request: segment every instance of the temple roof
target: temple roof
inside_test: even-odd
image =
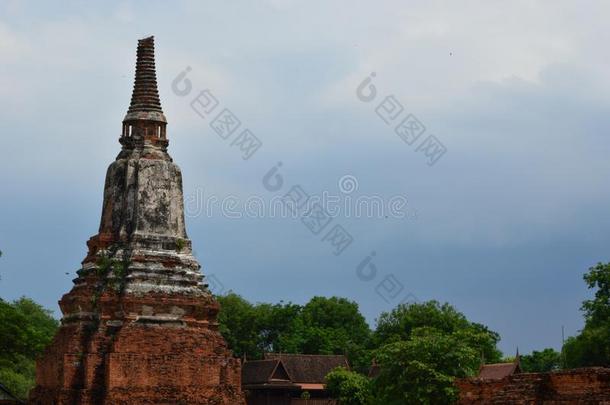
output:
[[[242,384],[261,384],[270,383],[274,380],[277,381],[282,380],[290,383],[290,377],[284,367],[280,360],[274,359],[276,360],[257,360],[244,362],[242,369]]]
[[[501,363],[482,365],[479,371],[478,378],[487,380],[494,379],[501,379],[508,376],[521,372],[520,366],[518,361],[507,363]]]
[[[136,68],[133,90],[130,106],[124,121],[139,120],[145,120],[167,122],[163,113],[158,92],[156,76],[154,48],[154,36],[138,40]]]
[[[338,367],[343,367],[348,369],[349,367],[346,357],[342,355],[313,355],[291,354],[287,354],[265,353],[265,359],[270,360],[281,360],[293,383],[323,383],[327,374],[334,369]]]
[[[326,376],[329,372],[338,367],[350,368],[344,355],[317,355],[283,354],[265,353],[264,360],[245,361],[242,366],[242,384],[249,389],[290,389],[313,390],[324,390]]]

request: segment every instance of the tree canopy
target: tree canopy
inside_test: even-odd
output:
[[[333,398],[338,399],[341,405],[367,405],[371,404],[373,400],[371,392],[371,383],[369,379],[361,374],[340,367],[330,372],[326,377],[326,388]]]
[[[454,402],[457,398],[458,393],[454,382],[454,378],[470,376],[480,366],[480,358],[476,349],[470,346],[457,334],[444,332],[432,327],[420,327],[413,330],[409,339],[388,344],[380,348],[376,353],[376,359],[379,365],[380,372],[374,382],[374,393],[380,404],[396,405],[408,403],[429,404],[445,404]]]
[[[589,289],[596,289],[593,299],[583,301],[581,309],[584,313],[585,319],[585,326],[579,335],[568,339],[563,348],[566,366],[571,367],[601,366],[610,367],[610,263],[605,264],[599,263],[590,269],[583,277]]]
[[[217,297],[221,305],[221,310],[219,316],[220,330],[237,357],[246,355],[250,359],[260,359],[264,352],[275,352],[313,354],[346,354],[353,364],[364,364],[368,367],[367,347],[371,334],[370,328],[360,312],[357,304],[344,298],[332,297],[314,297],[304,306],[291,303],[270,304],[266,303],[252,304],[236,294],[231,293]]]
[[[480,357],[483,357],[486,363],[498,362],[501,358],[501,352],[496,348],[501,336],[483,325],[468,321],[465,316],[448,303],[441,304],[435,300],[407,305],[400,305],[391,311],[380,314],[374,337],[375,345],[379,347],[386,344],[410,339],[413,331],[423,327],[432,328],[441,333],[450,334],[460,334],[469,346],[476,350]]]
[[[429,302],[400,305],[390,312],[384,313],[380,316],[374,338],[377,349],[374,355],[380,371],[373,384],[374,397],[384,404],[401,404],[408,403],[437,404],[452,403],[457,397],[457,389],[454,383],[455,378],[470,376],[476,373],[481,363],[481,357],[485,357],[492,362],[499,361],[501,353],[496,346],[500,336],[482,325],[468,321],[466,317],[449,304],[441,304],[436,301]]]
[[[559,369],[561,366],[561,354],[552,348],[547,348],[541,351],[534,351],[530,354],[520,356],[520,363],[521,367],[524,372],[547,372]]]
[[[331,389],[347,404],[359,404],[372,398],[371,393],[384,404],[421,403],[448,403],[457,397],[454,378],[472,375],[478,370],[482,356],[490,362],[499,361],[501,353],[496,346],[500,336],[481,324],[472,322],[450,305],[433,301],[399,306],[389,312],[381,314],[374,332],[370,330],[356,303],[340,297],[314,297],[303,306],[291,303],[270,304],[264,303],[252,304],[236,294],[231,293],[218,297],[221,304],[219,319],[221,331],[236,355],[255,359],[260,358],[265,351],[308,354],[346,354],[354,370],[367,374],[374,357],[381,372],[372,384],[364,384],[368,377],[346,370],[336,370],[327,377]],[[346,402],[350,396],[354,402]]]
[[[35,359],[44,349],[53,337],[58,326],[58,322],[51,316],[51,312],[45,309],[30,299],[23,297],[12,302],[6,302],[0,298],[0,381],[14,394],[22,399],[26,399],[29,389],[33,387],[35,380]]]

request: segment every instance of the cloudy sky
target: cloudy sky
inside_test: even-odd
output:
[[[255,2],[139,2],[109,1],[98,5],[82,2],[26,2],[6,0],[0,4],[0,178],[3,190],[0,202],[0,297],[30,296],[59,313],[56,302],[69,288],[86,250],[85,241],[98,231],[105,169],[119,151],[118,137],[130,97],[137,39],[155,34],[159,91],[169,124],[170,152],[183,171],[189,235],[205,272],[216,291],[234,291],[253,301],[305,303],[313,295],[340,295],[357,301],[370,322],[402,301],[435,299],[450,302],[472,319],[500,332],[505,354],[561,346],[561,327],[570,336],[582,327],[579,303],[589,295],[581,276],[591,264],[610,260],[609,167],[610,54],[605,45],[610,39],[607,21],[610,5],[600,2],[534,1],[387,1],[381,2],[272,0]],[[298,219],[239,213],[245,201],[269,201],[298,185],[310,195],[328,194],[348,208],[360,197],[382,199],[386,211],[392,198],[406,201],[399,216],[392,212],[360,218],[342,208],[327,227],[315,235]],[[209,125],[220,108],[228,108],[263,144],[247,161],[231,139],[223,140]],[[425,126],[425,133],[410,145],[393,130],[410,113]],[[326,233],[339,224],[354,240],[340,255],[334,255]],[[212,116],[199,116],[190,103],[206,89],[220,104]],[[284,180],[281,190],[269,191],[262,179],[279,162],[283,163],[276,174]],[[435,138],[447,150],[432,166],[423,146]],[[188,67],[189,89],[172,90],[172,82]],[[373,99],[358,96],[357,87],[373,73],[372,81],[363,87]],[[231,200],[231,214],[210,202]]]

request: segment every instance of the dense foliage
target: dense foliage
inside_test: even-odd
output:
[[[277,352],[311,354],[346,354],[352,364],[368,368],[369,362],[368,348],[371,332],[365,319],[360,312],[357,304],[344,298],[332,297],[314,297],[304,306],[289,303],[271,304],[262,303],[252,304],[234,293],[217,297],[221,305],[219,320],[221,332],[236,355],[254,359],[261,358],[264,352]]]
[[[482,356],[491,362],[500,360],[500,353],[496,346],[499,336],[482,325],[468,321],[464,315],[448,304],[440,304],[435,301],[399,306],[390,312],[381,314],[375,332],[371,332],[356,303],[340,298],[313,297],[305,306],[290,304],[252,304],[233,293],[219,297],[221,310],[219,319],[222,333],[237,356],[245,354],[250,358],[260,358],[265,351],[311,354],[346,354],[354,371],[335,370],[327,377],[330,390],[342,399],[341,403],[352,404],[377,403],[381,404],[426,403],[448,403],[456,398],[456,390],[452,382],[455,378],[474,374],[478,370]],[[368,373],[373,357],[379,366],[379,376],[371,382],[363,374]]]
[[[447,334],[459,334],[466,344],[471,347],[488,363],[498,362],[501,358],[501,353],[496,346],[500,339],[499,335],[480,324],[468,321],[464,315],[447,303],[441,305],[436,300],[408,305],[400,305],[390,312],[382,313],[378,321],[377,328],[374,335],[374,340],[377,347],[390,343],[409,340],[416,329],[424,327],[432,328],[440,333]]]
[[[58,326],[58,322],[51,316],[51,312],[45,309],[28,298],[22,298],[13,302],[7,302],[0,299],[0,381],[14,394],[20,398],[25,399],[30,388],[34,385],[35,373],[35,359],[44,349],[51,340]]]
[[[472,374],[480,366],[480,358],[476,350],[464,342],[458,334],[448,334],[434,328],[422,327],[414,330],[410,339],[389,344],[382,347],[377,353],[377,360],[381,372],[374,382],[374,393],[380,404],[403,404],[407,403],[428,404],[440,404],[451,403],[457,399],[457,390],[454,384],[455,377],[465,377]]]
[[[552,348],[547,348],[541,351],[534,351],[530,354],[520,356],[520,363],[521,367],[524,372],[547,372],[560,369],[562,365],[561,358],[561,354]]]
[[[496,346],[500,336],[482,325],[468,321],[465,316],[448,304],[441,304],[435,301],[426,302],[399,306],[392,311],[381,315],[374,336],[376,347],[375,358],[379,368],[379,375],[374,379],[373,392],[380,404],[402,404],[406,403],[439,404],[452,403],[457,397],[457,389],[453,383],[455,378],[470,376],[476,373],[481,363],[481,357],[485,357],[493,362],[499,360],[501,354]]]
[[[610,367],[610,263],[606,264],[598,263],[585,274],[583,278],[590,289],[596,289],[593,299],[584,301],[582,307],[585,317],[585,326],[579,335],[568,339],[563,349],[567,367],[601,366]]]
[[[371,383],[369,379],[361,374],[341,368],[337,368],[329,373],[326,377],[326,387],[332,397],[338,399],[341,405],[367,405],[373,402],[371,391]]]

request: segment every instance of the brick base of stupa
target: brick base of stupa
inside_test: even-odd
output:
[[[98,320],[87,321],[82,319],[64,323],[52,343],[37,364],[37,386],[30,394],[30,403],[47,405],[80,404],[178,404],[235,405],[245,403],[240,390],[241,380],[240,360],[232,357],[214,321],[219,305],[210,297],[170,297],[161,295],[141,297],[120,296],[113,292],[102,294],[99,304],[102,315]],[[62,307],[80,307],[86,312],[86,291],[73,291],[62,298]]]

